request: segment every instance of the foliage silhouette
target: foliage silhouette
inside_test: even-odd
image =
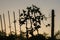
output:
[[[4,35],[7,33],[3,32],[0,31],[0,40],[48,40],[52,40],[52,37],[47,37],[46,39],[46,34],[39,34],[39,33],[38,29],[41,28],[41,21],[45,20],[43,19],[47,20],[48,19],[44,16],[46,15],[44,15],[40,12],[40,8],[36,7],[38,6],[32,5],[32,7],[27,7],[27,11],[23,10],[23,14],[22,12],[19,17],[20,17],[19,21],[20,25],[19,23],[20,27],[24,24],[26,24],[26,32],[23,32],[21,31],[20,35],[16,36],[18,35],[11,34],[8,36]],[[30,24],[30,28],[28,28],[27,23],[28,25],[28,21],[29,19],[31,26]],[[58,32],[57,32],[54,37],[54,40],[56,40],[56,36],[60,33]],[[33,32],[36,31],[37,29],[37,35],[34,35]],[[50,24],[47,24],[46,27],[50,26]],[[31,36],[32,37],[29,37],[29,33]],[[13,22],[16,23],[16,20]],[[15,15],[14,14],[14,16],[15,16]],[[25,35],[24,36],[24,34],[25,34]],[[25,36],[27,37],[24,37]],[[48,38],[49,39],[47,39],[47,38]]]
[[[39,34],[38,29],[42,27],[40,26],[41,24],[41,20],[43,20],[45,16],[41,13],[39,9],[41,8],[36,7],[38,6],[32,5],[32,7],[27,7],[27,9],[28,11],[23,10],[23,13],[20,14],[20,20],[19,21],[20,25],[26,24],[26,34],[27,40],[28,40],[28,34],[32,35],[33,38],[34,35],[33,33],[36,29],[38,34]],[[32,27],[28,28],[27,24],[27,20],[30,20],[30,24],[32,24],[30,26]],[[32,25],[34,25],[34,29],[33,26]],[[30,29],[30,30],[29,31],[29,29]]]

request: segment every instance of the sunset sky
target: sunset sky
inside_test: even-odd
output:
[[[11,18],[10,16],[11,20],[11,25],[13,26],[13,11],[15,11],[17,23],[17,31],[19,29],[18,18],[19,17],[18,12],[19,10],[17,9],[20,9],[22,13],[22,9],[25,9],[25,11],[27,6],[32,6],[32,4],[33,4],[40,8],[41,13],[48,15],[46,16],[49,17],[49,15],[51,16],[51,10],[54,9],[55,11],[55,32],[59,30],[60,30],[60,0],[0,0],[0,14],[1,16],[4,12],[6,19],[7,32],[9,32],[8,29],[9,31],[8,25],[9,27],[8,20],[8,12],[7,12],[9,9],[10,13]],[[42,32],[42,33],[45,32],[50,34],[50,28],[52,27],[49,27],[45,28],[47,27],[43,27],[40,29],[38,30]],[[50,18],[48,18],[48,20],[49,22],[47,23],[51,23]],[[21,29],[24,30],[24,27]],[[13,27],[11,28],[13,29]]]

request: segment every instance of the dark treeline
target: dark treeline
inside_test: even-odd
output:
[[[5,35],[5,32],[1,32],[0,30],[0,40],[27,40],[27,39],[25,36],[24,38],[24,34],[25,33],[21,32],[22,34],[18,36],[13,34],[11,34],[8,36]],[[51,37],[49,37],[45,38],[47,37],[42,34],[37,34],[39,35],[36,35],[29,37],[28,40],[48,40],[52,40]],[[60,39],[57,39],[56,36],[59,35],[60,32],[57,32],[54,37],[54,40],[60,40]]]
[[[41,21],[43,21],[47,20],[47,17],[43,14],[40,12],[40,8],[36,7],[38,6],[32,5],[32,7],[27,7],[27,9],[26,7],[27,11],[23,10],[23,14],[22,12],[21,14],[19,9],[19,18],[18,22],[19,20],[20,30],[20,35],[17,36],[17,34],[16,30],[17,32],[16,28],[17,30],[16,23],[16,18],[15,20],[16,15],[15,17],[15,12],[13,11],[14,22],[15,34],[12,34],[11,28],[10,17],[9,10],[8,12],[9,26],[10,32],[9,36],[6,36],[6,29],[7,31],[6,26],[4,13],[3,16],[4,24],[5,28],[3,32],[3,27],[2,24],[3,26],[2,22],[2,18],[0,14],[1,27],[2,31],[0,31],[0,40],[60,40],[55,37],[60,34],[60,32],[56,33],[56,35],[54,35],[54,17],[55,13],[54,15],[54,10],[52,10],[51,15],[52,15],[51,20],[51,24],[44,25],[47,26],[45,27],[51,26],[51,37],[46,37],[46,34],[39,34],[39,30],[37,29],[41,28],[41,24],[42,26]],[[26,27],[26,32],[22,32],[21,28],[23,27],[21,27],[23,24],[25,24],[26,25],[25,29]],[[35,35],[32,33],[35,31],[37,31],[37,34]],[[29,26],[27,26],[29,20],[30,24]],[[29,33],[31,36],[32,37],[29,37]],[[29,27],[30,25],[30,29]]]

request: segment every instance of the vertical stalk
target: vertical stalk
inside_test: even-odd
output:
[[[15,12],[13,10],[14,21],[15,33],[16,36],[16,23],[15,16]]]
[[[52,17],[51,22],[52,20],[51,30],[51,34],[52,40],[54,40],[54,16],[55,14],[53,9],[52,12]]]
[[[1,24],[1,30],[3,33],[3,30],[2,19],[1,15],[0,14]]]
[[[5,30],[5,34],[6,32],[6,24],[5,19],[5,15],[3,13],[3,18]]]
[[[11,28],[10,17],[9,10],[8,12],[8,17],[9,23],[10,33],[11,35]]]
[[[20,19],[20,9],[19,11],[19,21]],[[20,26],[20,36],[21,34],[21,24]]]

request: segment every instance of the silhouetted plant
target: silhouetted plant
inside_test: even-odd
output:
[[[39,30],[38,29],[41,28],[41,21],[44,21],[44,19],[47,20],[47,17],[45,17],[45,15],[44,15],[40,12],[40,8],[37,7],[38,6],[32,5],[32,7],[27,7],[27,11],[23,10],[23,13],[19,14],[19,16],[20,18],[19,18],[19,23],[20,23],[20,30],[21,32],[20,32],[20,35],[19,36],[11,34],[9,36],[6,36],[6,33],[5,32],[0,32],[0,40],[52,40],[52,37],[48,37],[48,39],[46,38],[46,34],[39,34]],[[21,27],[23,24],[26,24],[26,32],[25,33],[21,31]],[[15,20],[15,12],[13,12],[14,13],[14,27],[15,27],[15,34],[16,34],[16,24],[15,23],[16,23],[16,20]],[[54,40],[56,40],[56,37],[57,35],[60,34],[60,32],[58,32],[55,34],[55,36],[53,36],[54,37]],[[30,28],[29,29],[27,25],[28,24],[28,19],[29,20],[31,25],[30,25]],[[37,35],[34,35],[33,32],[37,30]],[[6,24],[5,24],[5,18],[3,13],[4,24],[6,26]],[[50,24],[47,24],[46,27],[50,26]],[[30,34],[32,36],[29,38],[29,35],[28,34]],[[26,36],[26,38],[24,37],[24,34],[27,34],[25,35]],[[5,31],[6,31],[6,27],[5,27]],[[54,32],[53,32],[54,30],[52,31],[54,35]],[[54,25],[52,25],[53,27],[52,28],[54,27]],[[53,13],[54,13],[54,10],[53,10]],[[9,21],[10,21],[10,18],[9,18]],[[55,19],[52,18],[53,20],[52,21]],[[9,24],[11,26],[11,24]],[[9,14],[9,11],[8,11]],[[20,13],[20,12],[19,13]],[[54,23],[53,23],[54,24]],[[34,26],[34,27],[33,27]],[[10,28],[11,29],[11,28]],[[11,30],[10,30],[11,31]],[[23,33],[24,33],[24,34]]]
[[[32,34],[30,35],[34,36],[33,33],[36,29],[37,31],[38,32],[38,29],[42,27],[40,26],[41,24],[41,19],[42,21],[45,17],[40,11],[39,9],[41,8],[36,7],[38,6],[32,5],[32,7],[27,7],[27,9],[28,11],[23,10],[23,13],[20,14],[20,18],[19,21],[20,25],[26,24],[26,31],[27,35],[26,35],[28,38],[28,34]],[[31,25],[30,26],[32,27],[28,28],[27,23],[28,25],[27,20],[30,20]],[[34,25],[34,28],[31,26]],[[50,26],[49,23],[48,26]],[[29,29],[30,29],[30,30],[29,31]],[[38,34],[39,34],[40,33],[38,33]]]

